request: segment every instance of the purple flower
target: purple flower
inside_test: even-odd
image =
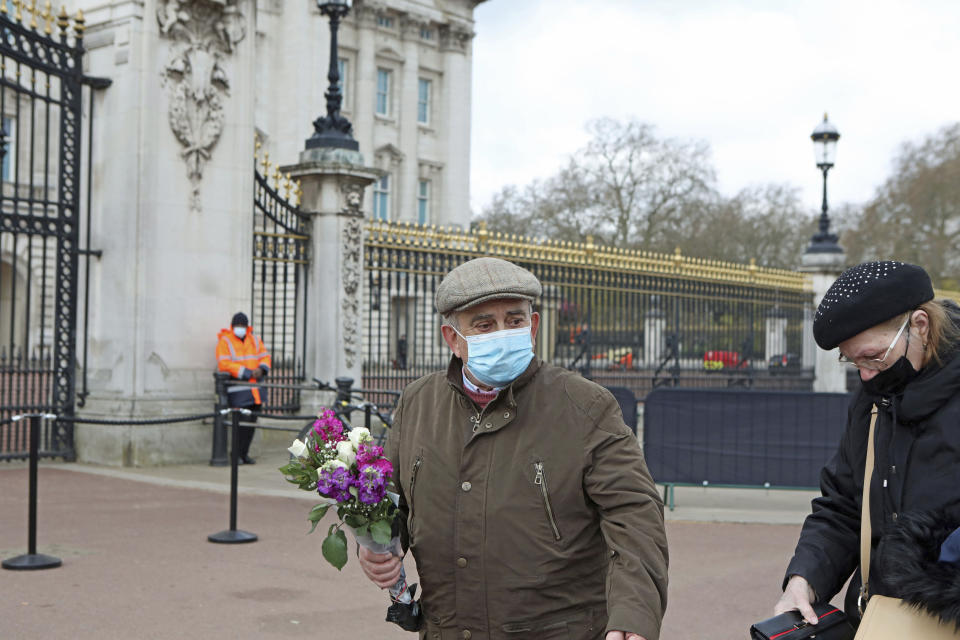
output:
[[[358,489],[358,499],[365,504],[378,504],[385,496],[387,476],[376,466],[372,464],[361,469],[359,475],[356,485]]]
[[[348,490],[351,484],[352,478],[349,470],[341,467],[337,467],[332,469],[321,469],[318,475],[317,489],[320,494],[329,497],[335,498],[339,503],[348,500],[350,496]]]
[[[371,463],[383,457],[383,448],[379,446],[364,443],[359,445],[357,456],[357,462],[358,466],[363,466]]]
[[[317,420],[313,423],[313,430],[319,438],[323,442],[336,444],[347,439],[343,431],[343,425],[341,421],[337,419],[333,411],[329,409],[324,409],[319,415]],[[319,440],[315,447],[318,452],[320,445]]]

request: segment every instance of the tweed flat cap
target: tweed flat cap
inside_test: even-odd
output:
[[[483,257],[468,261],[451,270],[443,279],[436,291],[435,303],[438,312],[444,315],[454,311],[460,311],[471,306],[491,300],[509,298],[520,298],[532,301],[543,292],[541,284],[531,272],[506,260],[489,257]]]
[[[818,345],[825,350],[830,350],[847,340],[866,330],[913,309],[935,297],[930,277],[922,267],[897,261],[865,262],[847,269],[830,287],[818,307],[813,324],[813,334]]]

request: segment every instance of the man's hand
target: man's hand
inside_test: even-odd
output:
[[[641,636],[631,632],[615,631],[608,631],[605,637],[605,640],[646,640]]]
[[[359,551],[359,559],[361,567],[367,577],[375,584],[385,589],[395,584],[400,575],[401,565],[401,559],[391,554],[377,554],[365,548],[361,547]]]
[[[256,380],[260,380],[263,376],[263,370],[258,367],[258,368],[253,369],[251,373],[251,379]]]
[[[774,610],[774,615],[778,615],[791,610],[797,610],[807,622],[813,625],[818,624],[818,617],[813,610],[811,603],[815,601],[816,594],[805,578],[799,575],[792,575],[789,580],[783,594],[776,604]]]

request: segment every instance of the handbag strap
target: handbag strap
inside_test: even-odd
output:
[[[870,487],[875,464],[875,429],[878,412],[877,405],[872,406],[868,438],[862,499],[861,519],[860,554],[861,582],[860,595],[858,599],[858,608],[862,616],[866,602],[869,597],[868,587],[870,568],[870,554],[872,537],[870,507]]]

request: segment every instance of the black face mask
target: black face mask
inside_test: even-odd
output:
[[[900,394],[907,384],[917,376],[918,372],[904,354],[894,364],[867,381],[861,380],[862,387],[869,393],[876,396],[886,396]]]

